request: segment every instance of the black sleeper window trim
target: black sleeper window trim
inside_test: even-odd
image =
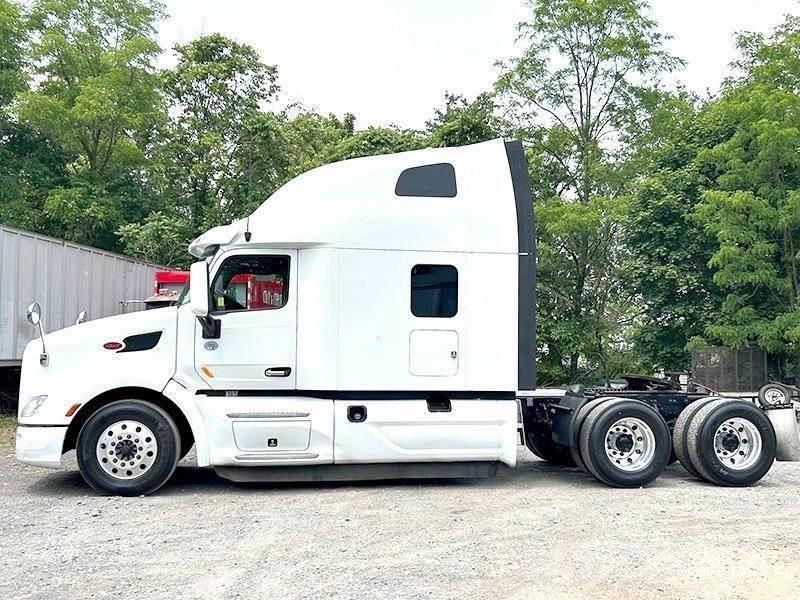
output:
[[[458,271],[455,266],[443,264],[417,264],[411,270],[410,284],[411,288],[410,307],[412,315],[419,318],[453,318],[458,312]]]
[[[454,167],[449,163],[438,163],[434,164],[408,168],[401,173],[396,183],[395,194],[401,197],[431,197],[452,198],[457,195],[456,177]]]

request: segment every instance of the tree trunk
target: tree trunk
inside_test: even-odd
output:
[[[569,373],[568,375],[570,383],[575,383],[577,378],[578,364],[579,355],[577,352],[573,352],[570,356],[570,360]]]
[[[795,359],[794,374],[795,386],[800,387],[800,347],[795,353]]]

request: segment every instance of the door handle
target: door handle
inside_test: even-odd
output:
[[[291,367],[275,367],[273,368],[267,368],[264,373],[266,377],[288,377],[291,373]]]

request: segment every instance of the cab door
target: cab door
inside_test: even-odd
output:
[[[214,390],[290,390],[296,388],[297,250],[237,250],[226,253],[217,260],[211,274],[211,317],[219,321],[220,333],[219,338],[205,338],[199,321],[195,326],[195,371]]]

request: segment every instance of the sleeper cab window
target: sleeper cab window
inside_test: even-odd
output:
[[[396,183],[395,192],[396,196],[417,197],[431,197],[452,198],[456,196],[457,192],[455,169],[448,163],[438,163],[405,169],[400,175]]]
[[[290,257],[283,255],[238,255],[226,259],[215,276],[212,286],[213,311],[218,312],[273,309],[281,308],[287,303],[290,261]]]
[[[450,318],[456,316],[458,309],[458,270],[452,265],[442,265],[419,264],[413,267],[411,273],[411,312],[416,317],[429,317]]]

